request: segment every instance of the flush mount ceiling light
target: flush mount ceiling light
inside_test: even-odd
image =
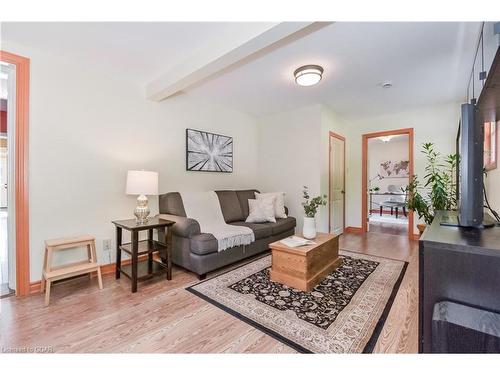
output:
[[[382,142],[387,143],[394,137],[392,136],[380,136],[382,137],[378,137]]]
[[[307,65],[300,67],[294,71],[295,82],[301,86],[311,86],[317,84],[321,80],[323,72],[324,71],[322,67],[318,65]]]

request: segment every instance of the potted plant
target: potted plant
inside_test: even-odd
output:
[[[431,224],[437,211],[444,210],[456,210],[456,187],[455,174],[457,163],[457,154],[451,154],[443,157],[435,148],[434,143],[423,143],[422,153],[426,156],[427,163],[425,170],[426,173],[422,181],[415,175],[410,183],[404,190],[408,196],[408,209],[416,212],[419,218],[423,218],[426,224],[420,224],[417,225],[421,235],[427,225]]]
[[[305,215],[303,225],[303,234],[304,238],[308,239],[312,239],[316,237],[316,227],[315,216],[317,212],[319,206],[323,206],[327,204],[326,195],[310,198],[308,191],[308,187],[304,185],[303,196],[304,200],[301,205],[304,207]]]

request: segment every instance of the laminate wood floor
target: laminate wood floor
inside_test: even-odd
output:
[[[381,234],[403,235],[407,235],[408,231],[408,224],[403,225],[399,224],[380,222],[370,222],[370,232],[383,233]]]
[[[49,347],[56,353],[100,353],[123,352],[178,353],[294,353],[292,349],[267,335],[184,290],[186,286],[198,282],[195,275],[179,268],[174,268],[172,281],[156,278],[140,283],[137,294],[130,293],[129,279],[114,280],[114,274],[103,277],[104,289],[100,292],[95,278],[90,281],[86,276],[52,286],[50,306],[44,307],[43,296],[39,295],[23,298],[10,297],[0,300],[0,348]],[[342,249],[408,261],[409,265],[401,286],[375,348],[375,352],[386,353],[417,353],[418,301],[418,243],[408,241],[407,237],[376,233],[369,233],[365,235],[346,234],[341,237],[340,245]]]

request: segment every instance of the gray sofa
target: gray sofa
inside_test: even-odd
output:
[[[225,190],[216,192],[218,196],[225,221],[229,224],[249,227],[255,233],[255,242],[245,246],[238,246],[219,252],[216,238],[211,233],[202,233],[198,222],[192,218],[187,218],[180,193],[175,192],[159,195],[159,212],[168,219],[177,222],[172,228],[173,256],[172,263],[196,273],[201,280],[207,273],[241,260],[266,251],[270,243],[284,238],[294,234],[296,223],[295,218],[277,219],[277,223],[244,223],[249,213],[248,199],[254,199],[256,190]],[[163,242],[165,233],[160,230],[158,239]],[[160,255],[165,259],[165,254]]]

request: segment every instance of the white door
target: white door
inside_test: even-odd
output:
[[[345,172],[345,166],[344,155],[345,141],[330,134],[330,190],[329,194],[330,200],[330,232],[336,235],[343,233],[344,229],[345,180],[344,182]]]

